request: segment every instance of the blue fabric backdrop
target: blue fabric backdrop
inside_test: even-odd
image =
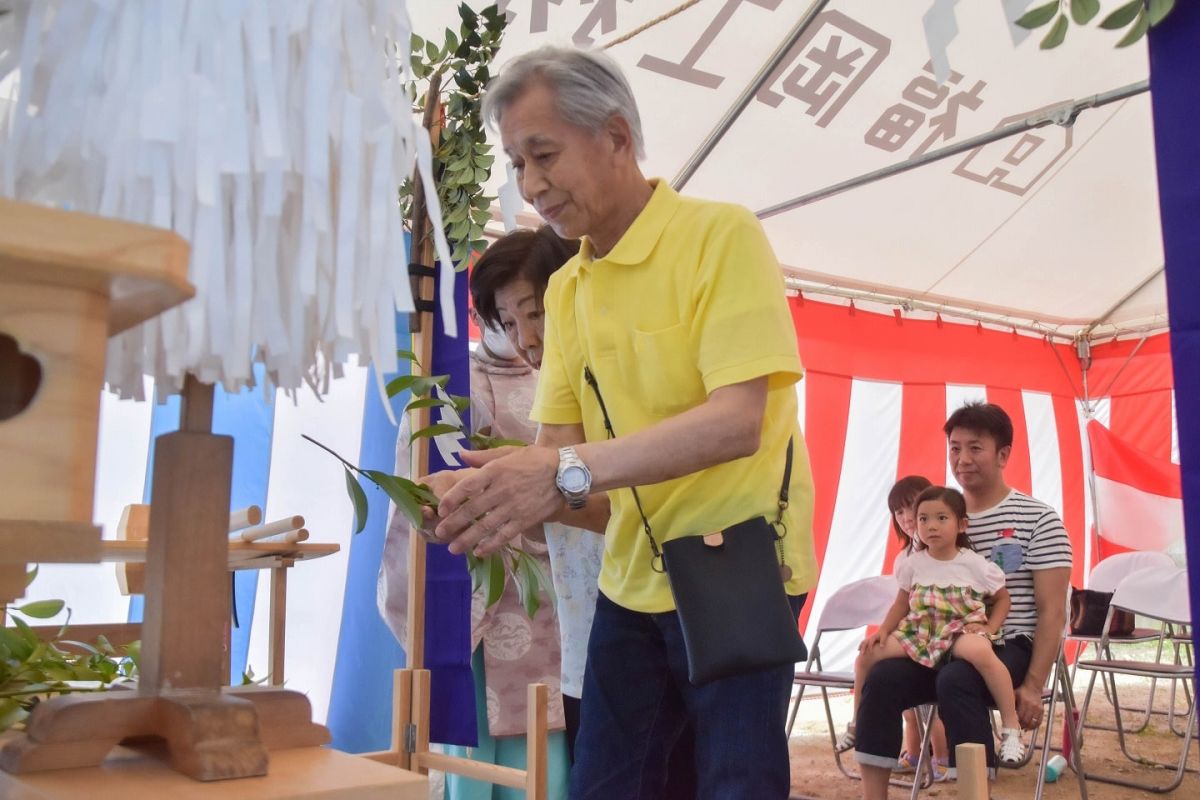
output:
[[[1164,244],[1182,481],[1192,618],[1200,621],[1200,405],[1200,275],[1200,2],[1178,2],[1172,14],[1150,33],[1151,82],[1160,205]],[[1195,625],[1192,634],[1200,642]]]

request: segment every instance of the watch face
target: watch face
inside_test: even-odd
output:
[[[586,491],[588,481],[586,472],[584,468],[577,466],[568,466],[562,471],[560,482],[564,491],[574,493]]]

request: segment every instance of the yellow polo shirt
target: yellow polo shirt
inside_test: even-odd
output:
[[[587,442],[606,439],[603,417],[592,390],[584,381],[585,364],[594,373],[618,437],[628,435],[699,405],[717,388],[769,375],[769,390],[760,447],[753,455],[658,484],[637,487],[658,543],[683,536],[707,534],[760,514],[774,520],[789,436],[795,441],[784,551],[793,575],[785,587],[790,595],[806,592],[816,584],[817,571],[811,532],[813,489],[807,452],[799,426],[795,385],[803,375],[780,268],[758,220],[743,207],[681,197],[664,181],[657,181],[650,201],[606,258],[594,258],[586,237],[578,255],[552,276],[545,296],[546,322],[543,361],[531,418],[546,424],[583,424]],[[667,578],[651,569],[652,554],[630,489],[609,491],[612,506],[599,585],[607,597],[630,610],[651,613],[674,609]]]

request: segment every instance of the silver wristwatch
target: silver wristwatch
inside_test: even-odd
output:
[[[564,447],[559,449],[559,464],[556,476],[556,486],[566,499],[569,509],[578,510],[584,507],[591,488],[592,476],[589,469],[578,456],[573,447]]]

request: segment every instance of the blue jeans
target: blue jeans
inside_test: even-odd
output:
[[[794,675],[793,664],[716,681],[697,688],[688,681],[686,648],[676,612],[649,614],[627,610],[600,594],[589,642],[582,701],[581,727],[576,744],[570,796],[574,800],[658,800],[666,795],[668,755],[688,722],[694,732],[697,798],[769,800],[788,797],[790,785],[789,755],[785,727],[786,710]],[[806,596],[788,598],[797,618]]]

